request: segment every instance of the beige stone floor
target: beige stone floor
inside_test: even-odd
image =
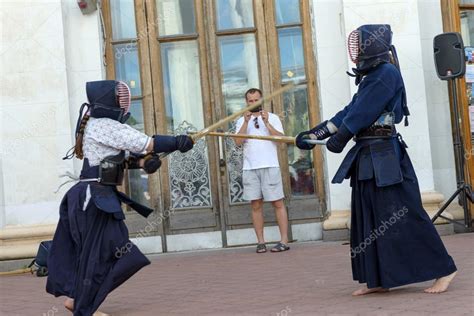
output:
[[[335,242],[327,243],[319,242],[292,244],[290,252],[257,254],[252,247],[160,255],[152,257],[152,263],[110,295],[100,309],[114,315],[269,315],[280,316],[313,315],[474,315],[474,234],[461,234],[443,237],[446,246],[457,264],[459,272],[449,291],[440,295],[425,294],[421,291],[431,283],[421,283],[397,288],[388,293],[369,295],[365,297],[352,297],[351,292],[359,286],[352,280],[349,257],[349,246]],[[0,315],[45,315],[52,316],[69,315],[62,306],[62,299],[50,296],[44,291],[45,279],[27,275],[16,276],[0,277]]]

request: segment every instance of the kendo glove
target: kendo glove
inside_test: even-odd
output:
[[[176,143],[177,148],[180,152],[184,153],[192,149],[194,145],[194,143],[191,137],[187,135],[179,135],[177,136],[176,137]]]
[[[334,134],[337,129],[332,123],[326,120],[318,125],[312,129],[308,131],[302,132],[298,134],[295,141],[296,145],[299,149],[306,150],[310,150],[314,148],[316,144],[310,144],[304,141],[310,139],[322,140],[327,138]]]
[[[353,135],[347,128],[344,124],[341,124],[341,125],[338,129],[337,133],[334,135],[327,141],[326,146],[329,151],[336,153],[341,153],[346,145],[353,136]]]
[[[173,136],[163,135],[153,135],[153,151],[155,154],[163,152],[173,152],[178,150],[183,153],[188,151],[193,148],[194,143],[190,136],[184,135]]]
[[[160,160],[158,155],[150,153],[151,154],[148,154],[143,157],[144,161],[142,169],[148,174],[151,174],[156,172],[161,166],[161,160]]]
[[[143,169],[147,174],[151,174],[157,171],[161,166],[161,161],[157,154],[151,153],[145,155],[141,154],[131,153],[127,160],[127,169]],[[143,160],[143,164],[141,163]]]

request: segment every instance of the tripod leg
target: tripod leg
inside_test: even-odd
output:
[[[473,192],[471,187],[468,185],[466,185],[465,188],[466,197],[470,200],[471,203],[474,203],[474,192]]]
[[[444,211],[456,197],[458,194],[464,190],[464,187],[459,187],[453,194],[440,209],[434,216],[432,219],[432,223],[434,223],[436,220]]]
[[[465,226],[471,228],[473,224],[471,216],[470,208],[468,205],[468,201],[472,203],[474,203],[474,198],[472,189],[470,185],[465,185],[464,190],[464,199],[465,205],[463,206],[464,210],[465,222]],[[473,207],[471,204],[471,208]]]

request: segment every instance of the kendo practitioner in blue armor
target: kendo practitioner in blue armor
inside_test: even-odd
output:
[[[116,186],[122,184],[125,168],[132,169],[142,168],[148,173],[154,173],[161,165],[157,154],[161,152],[188,151],[193,147],[193,140],[185,135],[174,136],[156,135],[150,137],[124,124],[130,114],[131,95],[128,86],[121,81],[103,80],[86,83],[86,90],[89,103],[82,104],[76,129],[76,143],[67,158],[77,157],[84,160],[80,178],[76,184],[66,193],[60,205],[60,217],[48,258],[48,276],[46,288],[47,292],[55,296],[66,296],[65,306],[76,316],[105,315],[96,311],[108,294],[150,262],[129,239],[128,231],[124,221],[125,217],[120,203],[125,203],[144,217],[148,216],[153,210],[136,202],[117,190]],[[120,255],[116,254],[121,249]]]
[[[363,25],[351,33],[348,40],[350,58],[357,65],[353,70],[358,91],[347,106],[328,121],[323,122],[312,129],[299,134],[296,139],[296,143],[299,148],[309,150],[315,146],[306,143],[305,139],[329,139],[326,144],[328,150],[335,153],[341,153],[348,142],[354,137],[355,144],[350,150],[333,178],[332,183],[341,183],[345,179],[349,179],[352,188],[351,205],[351,225],[350,238],[353,279],[362,283],[366,283],[366,287],[356,290],[352,295],[358,295],[386,291],[390,288],[423,281],[436,280],[432,286],[424,291],[430,293],[440,293],[446,291],[457,270],[452,258],[448,254],[435,228],[423,207],[417,178],[406,149],[406,145],[396,130],[395,125],[401,122],[405,115],[405,126],[409,112],[407,107],[406,94],[394,46],[391,45],[392,33],[389,25]]]

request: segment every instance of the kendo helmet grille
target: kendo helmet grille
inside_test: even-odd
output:
[[[125,82],[121,81],[118,81],[116,88],[116,92],[117,98],[119,105],[120,108],[124,110],[124,113],[128,113],[131,103],[131,94],[130,90],[128,86]]]
[[[358,30],[354,30],[349,34],[348,39],[348,53],[350,58],[353,63],[357,63],[359,58],[360,50],[360,31]]]

